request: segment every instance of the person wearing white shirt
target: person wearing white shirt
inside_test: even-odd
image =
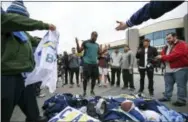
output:
[[[145,76],[145,72],[147,72],[148,80],[149,80],[148,87],[149,92],[152,97],[154,94],[154,89],[153,87],[154,83],[153,79],[154,73],[154,66],[153,62],[154,63],[152,59],[158,55],[157,49],[154,47],[150,46],[150,40],[148,39],[144,39],[143,43],[143,47],[141,47],[138,51],[136,55],[136,57],[139,61],[138,65],[139,65],[140,81],[140,88],[138,92],[142,93],[144,90],[144,84]]]
[[[118,49],[114,49],[116,50],[112,53],[111,58],[111,78],[112,78],[111,82],[111,86],[114,86],[115,82],[115,74],[117,77],[117,81],[116,84],[118,88],[120,85],[120,81],[121,69],[120,64],[122,59],[122,55],[119,51]]]

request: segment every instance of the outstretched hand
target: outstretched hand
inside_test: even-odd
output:
[[[119,24],[115,29],[118,31],[127,29],[128,27],[126,23],[119,21],[117,21],[115,22]]]

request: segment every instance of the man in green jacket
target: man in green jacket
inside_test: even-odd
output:
[[[1,90],[2,95],[1,100],[1,112],[2,122],[9,122],[11,118],[15,105],[19,105],[19,106],[26,116],[26,121],[38,122],[42,122],[45,120],[40,118],[39,114],[39,110],[37,104],[34,87],[32,85],[25,88],[24,83],[24,78],[22,74],[25,72],[31,72],[34,68],[35,64],[32,49],[32,45],[36,41],[24,31],[45,30],[54,30],[57,28],[53,25],[44,23],[41,21],[33,20],[28,17],[29,15],[22,1],[14,1],[12,5],[7,9],[7,13],[1,11],[1,68],[1,86],[2,92]],[[17,11],[19,6],[22,8]],[[18,4],[15,6],[13,5]]]

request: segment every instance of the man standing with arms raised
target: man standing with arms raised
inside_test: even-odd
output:
[[[91,80],[91,92],[90,90],[91,95],[95,95],[94,90],[95,85],[96,83],[96,79],[97,79],[99,75],[98,70],[97,59],[99,54],[101,54],[107,50],[106,48],[103,52],[99,47],[99,46],[96,42],[98,35],[96,31],[95,31],[91,33],[91,39],[88,40],[83,42],[80,48],[77,37],[76,39],[77,49],[78,53],[82,52],[84,49],[83,62],[84,62],[83,65],[83,80],[84,78],[83,83],[83,96],[86,96],[87,83],[90,78],[91,78],[92,82]]]

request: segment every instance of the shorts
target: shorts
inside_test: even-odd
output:
[[[91,77],[91,79],[97,79],[99,77],[99,73],[98,66],[97,64],[84,64],[83,67],[83,74],[84,80],[86,78],[88,81]]]
[[[83,73],[83,66],[80,66],[80,73]]]
[[[108,68],[105,68],[99,67],[99,74],[102,75],[107,75],[108,73]]]

